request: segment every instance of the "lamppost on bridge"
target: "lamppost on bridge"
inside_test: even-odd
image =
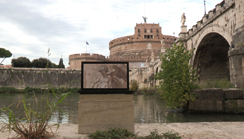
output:
[[[204,15],[206,15],[206,2],[205,1],[207,0],[204,0]]]

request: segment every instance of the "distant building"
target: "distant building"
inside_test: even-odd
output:
[[[12,65],[6,65],[0,64],[0,68],[12,68]]]
[[[153,61],[152,56],[156,59],[159,55],[161,51],[162,46],[161,44],[161,40],[164,40],[165,46],[165,48],[169,48],[174,42],[177,38],[177,37],[167,35],[163,35],[161,32],[161,28],[158,24],[143,23],[139,24],[136,24],[135,31],[134,35],[117,38],[109,42],[109,46],[110,54],[109,58],[105,58],[105,56],[97,54],[94,54],[90,55],[89,53],[77,54],[73,54],[69,56],[69,59],[70,69],[80,69],[81,67],[81,62],[84,61],[128,61],[130,64],[130,68],[136,68],[146,66],[146,62]]]

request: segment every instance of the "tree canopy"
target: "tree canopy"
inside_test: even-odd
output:
[[[32,64],[28,58],[24,57],[19,57],[16,59],[12,59],[12,63],[11,61],[12,64],[12,67],[32,67]]]
[[[3,59],[0,63],[1,65],[3,61],[7,58],[12,56],[12,53],[10,51],[3,48],[0,48],[0,58],[4,58]]]
[[[58,68],[65,68],[65,65],[63,63],[63,59],[61,57],[59,63]]]
[[[32,62],[32,66],[35,68],[48,68],[46,67],[51,68],[57,68],[58,66],[54,63],[53,63],[49,60],[46,58],[41,58],[37,59],[34,59]]]
[[[191,51],[187,50],[183,45],[183,44],[178,45],[174,44],[171,48],[167,49],[164,55],[161,55],[161,60],[162,62],[161,67],[161,71],[155,75],[155,79],[157,79],[161,80],[160,83],[160,87],[161,97],[166,103],[168,107],[173,108],[180,107],[186,104],[190,101],[194,101],[194,95],[192,91],[198,87],[195,83],[196,79],[195,71],[189,63],[190,58],[191,60],[193,50]]]
[[[41,58],[32,60],[32,63],[28,58],[24,57],[20,57],[16,59],[12,59],[12,63],[11,61],[13,67],[27,67],[42,68],[58,68],[58,65],[57,65],[46,58]]]

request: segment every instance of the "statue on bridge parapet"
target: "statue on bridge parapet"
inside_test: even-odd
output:
[[[165,40],[163,38],[161,41],[162,48],[161,46],[161,53],[164,53],[166,51],[165,44]]]
[[[186,19],[185,13],[183,13],[181,17],[181,21],[182,25],[181,26],[181,31],[179,35],[180,38],[185,38],[187,31],[187,26],[185,25]]]
[[[185,25],[186,19],[185,13],[183,13],[181,17],[181,22],[183,27]]]

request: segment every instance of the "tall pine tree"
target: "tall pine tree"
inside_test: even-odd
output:
[[[65,68],[65,65],[63,63],[63,59],[61,57],[59,63],[58,68]]]

